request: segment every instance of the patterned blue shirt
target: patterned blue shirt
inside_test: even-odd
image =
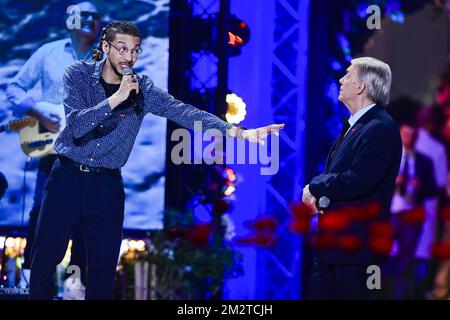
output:
[[[64,86],[64,96],[63,101],[66,117],[66,126],[57,139],[55,145],[55,150],[61,155],[88,166],[116,169],[125,165],[131,152],[136,137],[145,114],[150,113],[164,117],[188,129],[194,129],[194,121],[201,121],[203,130],[217,129],[225,136],[227,132],[233,125],[228,123],[213,115],[177,100],[165,91],[155,86],[150,78],[146,75],[138,76],[140,91],[143,97],[142,112],[136,112],[135,108],[116,108],[112,110],[109,104],[103,87],[100,81],[105,60],[98,62],[87,62],[79,61],[67,67],[63,78]]]

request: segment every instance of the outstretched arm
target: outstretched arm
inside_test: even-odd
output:
[[[248,140],[252,142],[257,142],[264,146],[264,138],[271,134],[279,135],[279,130],[284,128],[285,124],[274,124],[254,129],[242,129],[239,127],[233,126],[229,132],[229,136],[243,139]]]
[[[194,129],[194,121],[202,121],[202,130],[217,129],[225,136],[229,136],[247,140],[253,142],[264,144],[263,139],[272,133],[277,134],[279,130],[283,128],[285,124],[274,124],[267,126],[249,130],[245,130],[224,121],[218,117],[212,114],[185,103],[176,99],[168,93],[161,89],[156,87],[150,82],[147,89],[147,93],[144,100],[144,110],[166,118],[188,129]]]

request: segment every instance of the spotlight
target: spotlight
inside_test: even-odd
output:
[[[246,115],[246,105],[242,99],[240,97],[233,93],[229,94],[228,93],[226,97],[227,107],[227,112],[225,116],[227,121],[227,122],[235,124],[237,124],[244,120]]]
[[[236,190],[234,185],[229,185],[231,186],[228,186],[224,192],[224,195],[227,196],[231,196]]]
[[[247,23],[233,15],[231,15],[228,33],[228,53],[230,57],[237,56],[241,54],[241,48],[249,42],[250,38],[250,30]]]
[[[236,176],[234,172],[231,168],[227,168],[225,169],[228,176],[228,180],[232,182],[236,181]]]

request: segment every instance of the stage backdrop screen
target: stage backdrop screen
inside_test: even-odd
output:
[[[40,1],[18,0],[3,0],[0,15],[0,125],[15,119],[12,110],[12,106],[6,95],[7,85],[34,52],[44,44],[70,37],[67,21],[70,16],[67,12],[69,6],[78,3],[58,0]],[[126,194],[124,227],[128,229],[161,229],[164,204],[166,120],[162,118],[149,114],[145,118],[128,161],[122,171]],[[137,24],[142,35],[142,51],[134,70],[139,74],[146,74],[161,88],[167,90],[169,45],[168,28],[170,0],[115,0],[113,1],[90,1],[96,6],[101,17],[101,30],[110,20],[128,20]],[[0,137],[0,171],[6,176],[9,186],[4,196],[0,201],[0,227],[27,225],[32,204],[36,181],[38,160],[34,157],[29,164],[24,178],[24,168],[28,157],[21,149],[18,132],[1,132]],[[39,80],[29,92],[37,102],[41,99],[41,84]]]

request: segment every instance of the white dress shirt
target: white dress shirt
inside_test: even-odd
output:
[[[366,113],[376,105],[377,104],[373,103],[363,108],[352,115],[351,116],[348,120],[350,126],[346,133],[346,135],[349,131],[358,120]]]
[[[391,213],[396,214],[402,211],[414,209],[416,203],[412,203],[410,198],[406,196],[401,195],[397,187],[392,199],[391,208]],[[413,151],[409,155],[408,167],[407,169],[409,177],[415,177],[415,155]],[[402,151],[402,155],[400,167],[399,174],[403,173],[405,169],[405,158],[406,154],[404,148]],[[407,184],[407,188],[411,188],[411,186]],[[407,183],[409,182],[404,182]]]

